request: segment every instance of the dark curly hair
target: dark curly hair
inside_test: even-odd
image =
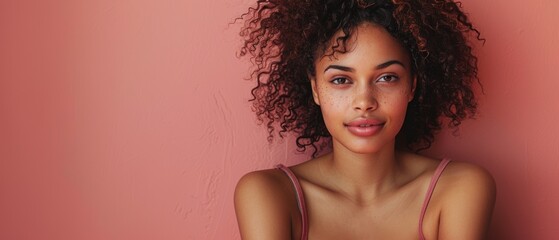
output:
[[[261,123],[266,121],[270,142],[276,130],[281,138],[285,132],[294,132],[297,137],[296,143],[300,151],[305,151],[307,147],[312,147],[316,156],[321,138],[331,137],[323,121],[320,107],[314,103],[309,76],[315,74],[314,64],[317,52],[326,53],[331,39],[338,31],[344,32],[337,40],[328,53],[346,52],[346,43],[357,26],[364,22],[371,22],[382,26],[408,50],[411,59],[412,73],[418,80],[413,101],[409,103],[403,127],[397,137],[397,146],[419,151],[430,147],[434,139],[434,135],[443,125],[443,116],[449,118],[448,125],[455,129],[464,119],[475,115],[477,103],[471,86],[473,80],[477,80],[477,58],[473,55],[469,40],[470,35],[474,34],[477,40],[481,40],[479,31],[475,28],[461,9],[461,4],[448,0],[258,0],[256,6],[252,7],[236,20],[245,20],[239,35],[245,40],[239,52],[240,56],[250,55],[255,68],[250,77],[258,82],[251,92],[254,111]]]

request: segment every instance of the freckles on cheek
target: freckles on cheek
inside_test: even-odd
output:
[[[331,106],[332,107],[337,107],[341,106],[341,103],[347,100],[347,96],[341,96],[329,91],[322,91],[321,99],[323,99],[325,103]]]
[[[318,89],[319,94],[321,99],[322,99],[326,101],[331,99],[331,95],[324,86],[319,86]]]
[[[350,104],[349,101],[350,101],[350,97],[346,96],[342,97],[341,101],[338,102],[339,105],[342,105],[344,103]]]

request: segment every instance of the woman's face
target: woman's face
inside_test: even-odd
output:
[[[314,101],[320,106],[326,126],[332,136],[334,150],[341,147],[356,153],[366,154],[378,152],[384,148],[393,148],[396,136],[403,124],[408,103],[413,99],[413,93],[415,86],[415,80],[411,76],[409,56],[403,47],[384,28],[370,23],[363,23],[357,27],[352,36],[347,43],[348,52],[316,58],[315,67],[315,75],[311,79]]]

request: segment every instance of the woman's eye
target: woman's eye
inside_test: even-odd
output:
[[[337,85],[345,84],[349,82],[347,78],[345,78],[339,77],[341,78],[336,78],[330,81],[334,84]]]
[[[398,76],[394,75],[383,75],[385,76],[381,76],[378,81],[383,82],[393,82],[398,80],[399,79]]]

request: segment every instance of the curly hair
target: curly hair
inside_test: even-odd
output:
[[[314,65],[318,52],[325,53],[330,46],[330,54],[347,52],[346,43],[360,23],[369,22],[382,26],[407,49],[411,59],[412,73],[418,80],[413,101],[409,103],[404,123],[396,139],[397,146],[419,151],[430,147],[434,140],[434,134],[442,128],[444,116],[449,119],[448,124],[451,128],[457,128],[463,119],[475,116],[477,104],[472,87],[472,80],[478,80],[477,59],[473,54],[468,37],[473,33],[477,40],[483,40],[461,8],[461,4],[449,0],[259,0],[237,19],[245,21],[240,33],[243,43],[239,52],[240,56],[248,55],[255,67],[250,76],[258,82],[251,92],[254,112],[260,122],[266,122],[270,142],[276,131],[281,138],[285,132],[293,132],[297,135],[296,143],[300,151],[304,151],[309,147],[313,148],[315,157],[321,139],[331,137],[322,118],[320,107],[314,103],[309,76],[315,74]],[[334,46],[328,44],[339,30],[344,33],[336,39]]]

